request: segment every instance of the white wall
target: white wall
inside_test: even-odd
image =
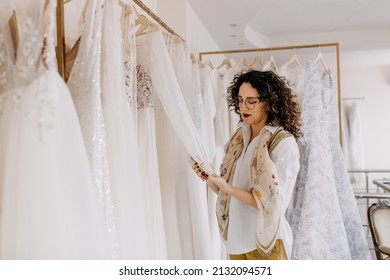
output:
[[[180,0],[157,0],[158,4],[158,11],[157,13],[160,18],[162,18],[165,23],[171,28],[180,36],[185,40],[187,36],[186,23],[186,1]]]
[[[367,169],[390,169],[390,86],[390,50],[370,50],[372,51],[351,52],[341,53],[341,89],[342,97],[364,97],[364,100],[359,103],[363,105],[363,123],[365,134],[365,156]]]
[[[220,48],[215,41],[212,36],[205,27],[197,15],[187,1],[186,7],[187,23],[187,39],[190,49],[192,53],[197,54],[202,51],[210,50],[214,50],[218,51]]]

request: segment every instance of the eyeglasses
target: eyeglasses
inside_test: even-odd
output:
[[[244,103],[249,110],[254,109],[257,103],[259,103],[259,98],[255,97],[249,97],[244,100],[242,98],[238,97],[237,99],[236,97],[236,103],[240,108]]]

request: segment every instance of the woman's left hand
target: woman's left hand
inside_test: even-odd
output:
[[[207,179],[216,185],[227,194],[231,194],[231,192],[233,188],[224,178],[214,174],[210,175]]]

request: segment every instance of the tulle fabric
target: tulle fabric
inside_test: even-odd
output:
[[[171,125],[162,106],[157,106],[156,109],[158,124],[157,123],[158,150],[160,166],[160,174],[162,191],[164,214],[165,227],[167,230],[167,241],[171,240],[172,246],[168,246],[168,253],[170,249],[175,253],[179,253],[182,259],[211,259],[215,257],[215,252],[212,251],[210,231],[210,227],[207,212],[207,196],[205,184],[195,175],[190,164],[182,164],[188,160],[188,153],[175,132],[175,130]],[[200,92],[196,93],[192,91],[192,66],[188,49],[184,42],[169,34],[164,34],[165,42],[182,95],[187,107],[192,121],[197,124],[197,134],[200,128],[199,113],[197,103]],[[178,240],[180,240],[180,252],[176,252]],[[178,176],[172,176],[171,170],[176,170]],[[172,197],[176,197],[175,203],[172,203]],[[178,235],[179,239],[174,239],[175,235]],[[177,227],[177,231],[171,230]],[[169,229],[172,234],[169,234]]]
[[[54,70],[46,73],[26,87],[21,87],[6,93],[1,123],[9,123],[5,143],[6,151],[2,158],[3,162],[2,190],[0,238],[0,258],[6,259],[108,259],[108,250],[101,214],[97,204],[97,200],[77,118],[69,92],[63,81]],[[47,126],[41,131],[37,125],[37,110],[42,104],[37,97],[45,86],[45,100],[50,106],[45,108],[40,117],[47,119]],[[16,105],[14,102],[14,97],[19,94],[23,95]],[[1,137],[5,137],[3,129]]]
[[[161,198],[164,205],[153,204],[154,215],[158,215],[164,210],[164,232],[167,238],[167,258],[194,258],[194,244],[192,232],[194,225],[192,218],[192,210],[196,211],[196,208],[188,211],[188,205],[195,201],[186,190],[188,184],[196,178],[188,176],[188,154],[200,162],[207,162],[202,144],[190,116],[165,44],[161,30],[153,25],[149,33],[138,39],[137,62],[142,65],[138,65],[138,119],[139,143],[141,148],[140,155],[149,160],[140,163],[149,166],[149,176],[146,180],[151,188],[156,188],[157,182],[161,187],[161,191],[154,189],[148,192],[154,200]],[[148,159],[156,159],[160,165],[151,167],[154,161]],[[154,218],[152,222],[154,226],[160,225],[158,220]],[[205,257],[204,247],[202,252],[197,252],[198,256]],[[174,218],[166,215],[172,214]],[[200,245],[198,239],[196,245]],[[158,145],[155,143],[157,137]],[[196,222],[200,222],[198,217]]]
[[[150,33],[150,63],[154,64],[151,68],[151,74],[155,88],[158,89],[158,97],[167,114],[169,120],[175,129],[178,136],[184,145],[189,154],[199,162],[204,162],[204,168],[211,169],[210,165],[206,161],[206,155],[195,126],[192,121],[184,100],[181,94],[180,87],[176,79],[172,78],[176,76],[169,60],[169,55],[164,45],[163,37],[160,30],[156,28]]]
[[[156,92],[151,78],[149,60],[147,59],[149,52],[150,36],[137,37],[137,104],[138,108],[137,113],[137,119],[139,151],[140,156],[139,161],[141,184],[143,185],[146,199],[145,203],[147,211],[149,229],[148,232],[150,245],[153,249],[151,259],[168,259],[167,244],[164,223],[162,202],[158,161],[157,153],[156,130],[156,126],[154,102]]]

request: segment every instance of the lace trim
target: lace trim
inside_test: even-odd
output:
[[[136,64],[136,43],[134,25],[135,27],[135,20],[131,6],[127,6],[123,11],[121,21],[122,21],[123,37],[124,35],[123,46],[124,61],[125,73],[125,91],[128,101],[132,107],[134,106],[136,89],[136,70],[135,72]]]
[[[142,65],[137,65],[137,109],[148,108],[148,107],[153,108],[154,106],[154,89],[152,79],[149,73],[146,71]]]

